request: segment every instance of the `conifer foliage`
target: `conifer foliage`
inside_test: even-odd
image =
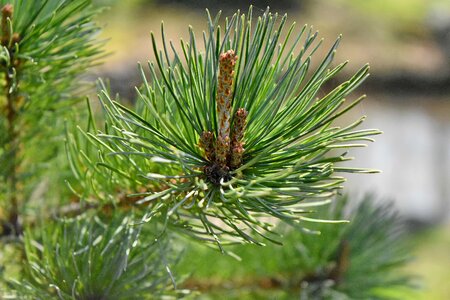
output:
[[[61,148],[59,140],[64,131],[62,122],[69,111],[69,107],[78,98],[82,97],[80,76],[99,59],[101,43],[94,38],[98,29],[91,20],[96,13],[89,0],[66,1],[56,0],[38,0],[34,1],[22,0],[1,0],[1,32],[0,67],[1,75],[0,122],[0,205],[3,222],[3,231],[6,235],[10,232],[20,235],[21,231],[20,218],[32,196],[44,181],[42,177],[51,166],[49,162]],[[43,183],[48,188],[58,188],[55,183]],[[58,177],[53,174],[51,178],[58,182]]]
[[[174,261],[173,252],[169,247],[167,239],[160,241],[156,236],[151,243],[144,243],[139,238],[139,234],[149,234],[149,231],[141,233],[141,226],[133,226],[131,216],[117,216],[111,216],[106,220],[102,220],[97,217],[77,218],[56,224],[49,224],[42,236],[42,249],[35,248],[31,234],[26,234],[25,243],[27,258],[25,278],[22,282],[16,284],[17,289],[22,297],[29,299],[50,299],[54,297],[60,299],[141,299],[150,295],[155,298],[178,295],[173,291],[173,279],[167,271],[168,263]]]
[[[81,175],[86,167],[90,165],[92,182],[82,190],[108,196],[115,192],[105,189],[113,176],[113,189],[125,191],[139,204],[148,206],[145,221],[157,218],[199,238],[217,242],[220,246],[221,240],[243,241],[261,244],[263,239],[275,241],[271,229],[273,222],[262,221],[262,217],[281,220],[293,225],[313,220],[304,215],[311,207],[323,204],[340,190],[344,178],[337,174],[345,172],[367,173],[371,170],[347,168],[344,164],[348,148],[364,146],[378,130],[355,129],[363,122],[364,116],[345,127],[336,126],[334,121],[362,101],[362,96],[346,105],[346,99],[368,75],[368,67],[364,66],[354,76],[324,94],[323,85],[343,69],[347,63],[331,65],[340,37],[320,61],[313,61],[313,55],[322,44],[316,41],[317,34],[305,26],[296,31],[295,24],[288,26],[286,16],[281,17],[268,11],[255,19],[251,8],[247,14],[237,13],[225,22],[224,30],[219,25],[220,15],[213,19],[208,14],[208,29],[203,35],[203,51],[199,50],[194,32],[191,28],[189,42],[181,41],[181,51],[166,41],[163,26],[161,51],[153,34],[152,41],[156,63],[149,62],[150,81],[140,66],[144,86],[138,90],[137,109],[131,109],[112,99],[104,86],[99,95],[105,114],[106,123],[103,128],[84,132],[96,150],[91,155],[78,153],[84,146],[72,145],[73,162],[81,162],[77,172]]]
[[[138,99],[132,108],[111,97],[108,86],[99,80],[98,95],[102,111],[100,117],[87,100],[87,123],[75,127],[79,99],[86,96],[82,75],[103,56],[102,42],[95,38],[98,30],[93,20],[98,11],[89,0],[1,0],[0,94],[0,194],[1,246],[5,248],[12,239],[16,244],[13,257],[21,261],[10,270],[7,253],[0,254],[2,296],[20,299],[141,299],[180,298],[188,295],[170,269],[182,256],[176,251],[186,235],[229,254],[229,243],[283,244],[278,228],[286,224],[296,231],[310,231],[310,221],[325,232],[324,239],[303,232],[298,241],[307,252],[297,263],[308,271],[330,269],[340,241],[350,240],[352,264],[311,284],[307,279],[301,289],[308,298],[336,291],[354,297],[354,282],[370,289],[381,284],[394,285],[396,277],[383,277],[390,268],[404,263],[402,252],[391,251],[379,257],[364,242],[367,234],[381,238],[366,240],[382,247],[394,242],[389,230],[392,223],[381,212],[361,209],[356,212],[366,218],[373,212],[376,220],[366,224],[355,216],[356,225],[343,232],[330,223],[342,223],[342,205],[332,214],[307,214],[333,200],[342,187],[344,173],[372,173],[367,169],[346,167],[347,150],[366,145],[379,130],[358,129],[364,116],[343,127],[334,122],[358,104],[364,97],[347,100],[368,75],[368,66],[364,66],[352,76],[332,89],[325,87],[348,63],[332,64],[340,37],[324,55],[318,53],[322,43],[311,28],[287,25],[287,17],[266,11],[255,17],[251,7],[246,15],[238,12],[230,18],[212,17],[207,11],[207,27],[200,45],[193,30],[189,28],[189,42],[181,41],[179,48],[167,39],[161,26],[161,46],[151,34],[155,62],[138,67],[144,84],[136,89]],[[363,281],[361,273],[375,271]],[[334,279],[330,290],[327,279]],[[399,286],[408,281],[400,278]]]
[[[297,246],[292,245],[296,254],[303,258],[297,259],[299,272],[304,274],[302,285],[302,298],[307,299],[402,299],[413,297],[412,286],[413,278],[401,272],[401,268],[410,258],[405,232],[401,219],[390,204],[382,204],[374,205],[374,196],[368,195],[355,207],[349,208],[348,197],[342,197],[337,205],[321,208],[318,213],[322,218],[344,218],[350,220],[350,224],[343,226],[336,226],[332,227],[327,224],[319,224],[313,228],[321,232],[322,243],[317,244],[313,236],[303,235],[297,238]]]

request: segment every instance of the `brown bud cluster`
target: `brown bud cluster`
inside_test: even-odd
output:
[[[203,132],[200,137],[199,146],[204,150],[205,158],[211,163],[205,169],[205,173],[209,180],[215,184],[219,184],[220,180],[229,178],[228,174],[229,170],[238,168],[242,163],[242,159],[244,151],[243,144],[243,139],[248,112],[243,108],[239,108],[234,119],[233,128],[231,128],[232,102],[232,94],[234,70],[238,58],[233,50],[229,50],[219,56],[219,70],[217,94],[216,103],[218,119],[218,128],[217,137],[214,141],[214,134],[208,131]]]

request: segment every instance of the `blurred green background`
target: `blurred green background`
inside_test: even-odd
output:
[[[255,5],[255,13],[261,12],[268,6],[281,13],[287,13],[289,22],[314,25],[325,40],[324,51],[340,33],[344,38],[337,56],[336,61],[350,60],[347,75],[367,62],[371,64],[372,75],[359,92],[368,94],[368,100],[355,111],[355,115],[368,114],[367,127],[379,128],[385,132],[369,148],[353,153],[358,159],[357,164],[382,170],[380,174],[374,175],[350,177],[345,190],[356,199],[366,192],[374,192],[381,199],[393,200],[408,225],[412,243],[411,253],[416,256],[406,271],[422,277],[423,290],[416,299],[450,299],[450,168],[450,0],[307,0],[249,1],[227,0],[220,1],[156,0],[97,0],[97,5],[106,5],[111,8],[103,13],[99,22],[106,27],[101,37],[109,39],[107,48],[112,53],[96,71],[95,76],[110,78],[112,89],[126,99],[131,100],[134,96],[134,85],[139,85],[139,77],[135,62],[151,60],[150,31],[159,33],[161,21],[164,21],[167,36],[175,42],[180,38],[186,38],[188,25],[192,26],[199,37],[206,24],[205,7],[209,8],[214,15],[219,9],[226,15],[230,15],[237,9],[247,10],[249,4]],[[267,254],[278,251],[274,245],[263,250],[250,248],[242,249],[243,263],[205,249],[198,249],[193,246],[186,251],[194,251],[200,259],[194,262],[202,266],[193,276],[199,280],[218,280],[226,283],[236,277],[255,276],[262,268],[257,257],[260,250]],[[281,298],[281,291],[272,291],[270,295],[261,291],[265,284],[261,284],[250,291],[243,287],[238,294],[240,298]],[[262,264],[266,272],[283,273],[283,264]],[[220,279],[203,270],[213,265],[221,270]],[[211,291],[211,297],[218,299],[224,296],[221,291]]]

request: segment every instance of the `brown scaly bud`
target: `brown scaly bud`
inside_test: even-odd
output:
[[[212,132],[208,131],[204,131],[200,137],[199,142],[199,147],[203,149],[207,160],[212,161],[214,158],[214,136]]]
[[[227,165],[229,149],[230,149],[230,141],[228,135],[224,140],[220,135],[217,139],[216,143],[215,154],[216,163],[224,170],[228,169]]]
[[[232,147],[231,151],[230,162],[230,167],[233,169],[235,169],[241,166],[242,162],[243,154],[245,149],[243,148],[243,144],[244,143],[240,142],[238,143]]]
[[[238,143],[242,141],[244,134],[247,120],[248,112],[244,109],[246,108],[239,108],[236,113],[235,116],[232,133],[232,147],[236,146]]]
[[[12,4],[8,4],[4,5],[1,11],[2,11],[2,18],[5,19],[9,18],[12,19],[12,14],[13,16],[14,9]]]
[[[236,62],[238,58],[233,50],[229,50],[226,52],[221,54],[219,58],[219,68],[218,85],[216,103],[217,101],[217,109],[219,126],[218,135],[224,140],[230,136],[230,122],[232,89],[233,81],[234,69]]]
[[[19,43],[21,39],[20,38],[20,37],[19,33],[14,33],[12,37],[12,45],[16,45],[14,44]]]
[[[248,112],[243,108],[239,108],[236,113],[233,126],[232,133],[231,149],[230,160],[230,166],[234,169],[239,167],[242,163],[242,159],[244,151],[243,144],[242,140],[244,135],[246,124]]]
[[[6,4],[1,10],[2,15],[1,28],[2,32],[2,36],[1,41],[3,46],[8,46],[11,37],[10,34],[10,30],[7,19],[12,20],[14,9],[12,4]]]

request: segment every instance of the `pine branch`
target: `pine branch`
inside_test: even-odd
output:
[[[4,75],[4,118],[0,125],[8,135],[0,138],[0,162],[8,162],[8,169],[0,171],[0,194],[9,196],[9,220],[4,227],[24,241],[25,255],[23,279],[8,282],[22,299],[129,299],[186,295],[186,291],[178,290],[169,267],[174,259],[163,237],[172,231],[215,244],[225,253],[224,244],[246,242],[264,246],[264,241],[280,244],[281,222],[306,231],[322,230],[322,239],[303,234],[290,249],[295,251],[296,265],[303,272],[291,281],[302,285],[302,295],[309,297],[330,297],[383,298],[379,291],[384,288],[408,286],[409,278],[399,277],[390,271],[406,262],[402,250],[394,246],[379,256],[379,251],[397,242],[394,219],[385,208],[375,209],[365,203],[359,207],[352,225],[344,229],[328,223],[345,223],[342,200],[333,209],[315,214],[311,210],[329,203],[340,190],[344,179],[339,173],[372,173],[372,170],[344,167],[348,149],[364,146],[379,130],[357,130],[364,117],[344,127],[336,126],[335,121],[358,104],[363,96],[346,105],[346,100],[368,75],[368,66],[364,66],[353,76],[330,91],[323,91],[323,85],[344,68],[347,63],[332,65],[340,37],[315,68],[312,62],[321,43],[316,41],[317,34],[305,27],[296,32],[293,24],[282,39],[288,17],[266,12],[254,20],[251,7],[247,15],[238,13],[225,20],[224,30],[218,25],[219,15],[213,20],[208,12],[208,27],[203,36],[204,52],[198,50],[193,30],[189,29],[190,43],[181,42],[181,52],[166,40],[162,26],[162,46],[160,50],[152,33],[152,41],[156,62],[148,64],[151,80],[140,65],[144,85],[138,89],[137,107],[128,108],[112,98],[107,87],[100,81],[99,95],[105,122],[99,127],[90,108],[87,128],[72,132],[66,123],[66,146],[68,162],[74,177],[68,184],[74,193],[72,205],[59,207],[50,215],[42,214],[28,225],[25,235],[21,236],[20,218],[39,173],[35,166],[52,158],[59,146],[49,144],[49,137],[59,137],[59,128],[44,128],[43,124],[61,119],[84,89],[79,76],[101,58],[101,44],[93,39],[97,29],[91,19],[96,13],[89,0],[39,0],[35,1],[13,0],[2,9],[0,70]]]
[[[281,18],[267,11],[255,21],[250,8],[248,15],[236,14],[227,20],[224,32],[218,25],[218,17],[213,20],[208,14],[208,26],[204,41],[204,53],[197,49],[194,32],[190,29],[190,43],[181,42],[182,52],[177,52],[172,44],[167,44],[162,26],[162,46],[160,51],[152,33],[152,40],[156,63],[149,63],[151,80],[147,79],[143,67],[139,67],[144,84],[138,91],[137,108],[131,109],[112,99],[106,87],[100,82],[99,98],[105,113],[105,126],[96,126],[91,115],[88,130],[80,130],[85,142],[77,134],[69,133],[67,147],[70,160],[78,181],[74,189],[80,198],[95,198],[116,203],[115,194],[125,192],[140,198],[146,213],[143,220],[148,221],[158,216],[184,233],[221,245],[222,240],[241,241],[262,244],[261,239],[276,242],[276,234],[272,232],[275,219],[297,226],[313,220],[304,216],[312,206],[324,204],[324,200],[331,199],[342,187],[343,178],[338,173],[372,173],[372,170],[347,168],[341,164],[350,159],[346,157],[348,149],[364,146],[361,142],[372,141],[370,136],[379,134],[379,130],[354,130],[363,122],[364,117],[345,127],[335,126],[334,121],[357,105],[363,96],[345,106],[346,99],[368,75],[368,66],[364,66],[352,77],[321,97],[322,85],[344,68],[346,63],[331,66],[340,37],[314,70],[311,66],[320,42],[315,43],[317,34],[303,26],[295,37],[294,24],[289,28],[285,39],[280,38],[286,23],[286,15]]]
[[[0,118],[0,131],[7,133],[0,138],[0,165],[6,167],[0,169],[0,195],[2,207],[2,235],[22,234],[21,215],[35,188],[44,180],[36,175],[43,175],[49,167],[48,161],[55,159],[55,153],[59,146],[55,142],[62,133],[61,129],[57,126],[69,112],[68,108],[78,97],[78,93],[85,85],[79,80],[82,73],[97,62],[100,57],[102,43],[92,39],[98,30],[90,19],[98,12],[90,6],[90,0],[63,1],[49,0],[26,1],[12,0],[0,2],[2,8],[0,70],[4,74],[3,87],[3,96],[0,102],[0,114],[6,118]],[[59,186],[59,182],[51,182],[51,188]],[[59,165],[59,174],[65,174]],[[50,199],[45,199],[48,204]]]

